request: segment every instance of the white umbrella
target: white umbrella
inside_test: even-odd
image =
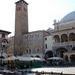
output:
[[[43,61],[43,59],[34,57],[26,57],[18,56],[17,59],[19,59],[21,61],[31,61],[36,60]]]
[[[59,57],[50,57],[52,58],[48,58],[48,60],[63,60],[63,58]]]
[[[33,57],[32,60],[44,61],[44,59],[35,57]]]
[[[33,60],[29,57],[18,56],[17,59],[21,61],[28,61]]]

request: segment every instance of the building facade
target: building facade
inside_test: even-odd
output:
[[[39,57],[43,57],[45,53],[44,42],[44,37],[49,35],[50,34],[46,31],[35,31],[33,32],[29,32],[29,33],[24,35],[23,38],[23,46],[24,54],[22,55],[26,56]]]
[[[2,56],[7,57],[9,55],[7,54],[8,52],[9,43],[8,38],[8,34],[10,34],[10,32],[8,31],[0,30],[0,58]]]
[[[62,18],[64,19],[62,19],[58,22],[57,23],[55,19],[54,24],[54,30],[52,34],[55,41],[53,45],[53,48],[55,56],[57,56],[61,57],[65,59],[65,61],[74,62],[75,62],[74,58],[75,60],[75,12],[72,12],[68,14],[64,17]]]
[[[44,37],[44,44],[45,48],[44,46],[45,50],[45,57],[48,58],[53,57],[53,48],[52,50],[54,40],[51,34],[49,34],[49,35]]]

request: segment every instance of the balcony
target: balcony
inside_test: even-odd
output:
[[[71,41],[67,42],[62,42],[58,43],[54,42],[53,45],[53,47],[63,47],[74,46],[75,45],[75,41]]]

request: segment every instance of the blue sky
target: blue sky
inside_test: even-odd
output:
[[[52,29],[53,27],[52,23],[53,25],[53,20],[56,19],[57,21],[62,19],[60,18],[62,18],[67,14],[73,11],[75,11],[75,0],[25,0],[29,3],[28,8],[28,17],[29,23],[28,21],[29,25],[29,31],[32,32],[30,31],[42,30],[46,30],[51,27]],[[10,35],[14,35],[15,20],[15,2],[19,0],[1,0],[0,3],[0,29],[11,31],[13,33]]]

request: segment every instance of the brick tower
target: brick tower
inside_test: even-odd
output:
[[[16,2],[16,7],[15,20],[15,38],[14,43],[15,41],[14,46],[14,53],[17,55],[22,55],[23,51],[22,47],[23,45],[23,35],[28,33],[28,8],[27,7],[28,3],[23,0],[18,0],[20,1]]]

